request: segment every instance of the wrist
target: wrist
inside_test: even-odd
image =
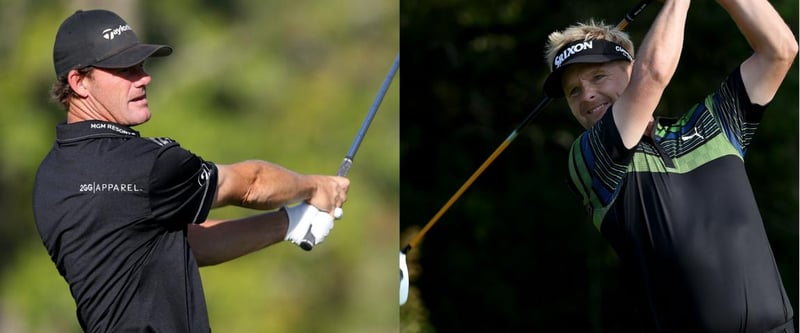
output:
[[[293,206],[283,206],[281,209],[285,211],[288,222],[287,225],[287,229],[285,239],[299,244],[310,228],[314,216],[319,212],[315,207],[304,202]]]

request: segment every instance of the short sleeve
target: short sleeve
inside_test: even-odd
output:
[[[708,96],[705,101],[705,105],[714,115],[728,139],[739,151],[743,157],[759,125],[767,106],[756,105],[751,102],[747,93],[741,76],[740,67],[737,67],[726,79],[720,86],[716,92]]]
[[[150,176],[150,202],[153,215],[156,221],[182,224],[201,223],[206,219],[213,203],[217,185],[217,168],[215,164],[205,161],[194,154],[182,148],[178,144],[173,142],[162,147],[154,163]]]
[[[635,150],[626,149],[614,121],[611,106],[602,118],[591,128],[587,130],[578,137],[571,147],[568,159],[568,168],[569,172],[568,185],[580,198],[589,215],[593,216],[593,221],[598,228],[607,208],[611,205],[615,198],[632,157]]]

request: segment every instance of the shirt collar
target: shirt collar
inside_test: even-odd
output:
[[[56,126],[56,140],[61,143],[73,142],[91,138],[108,137],[140,137],[139,132],[134,130],[127,126],[98,120],[90,120],[73,123],[62,123]]]

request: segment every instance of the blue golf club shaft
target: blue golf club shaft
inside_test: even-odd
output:
[[[399,66],[399,54],[397,54],[392,65],[383,82],[378,93],[373,102],[368,113],[363,121],[361,126],[350,148],[342,162],[336,174],[338,176],[346,176],[352,164],[353,160],[368,129],[397,71]],[[303,250],[310,251],[315,243],[315,238],[309,228],[300,246]]]

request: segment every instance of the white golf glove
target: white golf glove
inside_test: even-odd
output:
[[[310,229],[311,233],[314,237],[314,241],[312,245],[316,245],[322,243],[333,227],[334,223],[334,219],[329,213],[321,211],[312,205],[303,202],[297,205],[289,207],[284,207],[288,217],[289,225],[285,239],[299,246]]]

